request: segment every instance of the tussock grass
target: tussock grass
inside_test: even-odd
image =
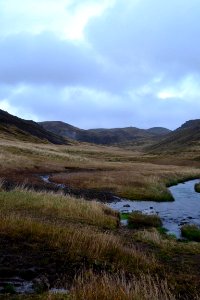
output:
[[[25,190],[18,188],[11,192],[0,192],[0,210],[2,213],[15,212],[22,215],[22,216],[26,215],[42,219],[49,219],[50,221],[55,220],[65,222],[78,222],[84,224],[93,225],[104,228],[116,228],[118,224],[119,220],[118,213],[108,208],[106,205],[98,203],[94,201],[89,202],[83,199],[77,199],[73,197],[67,196],[60,194],[47,193],[43,192],[37,193],[33,191],[29,190]]]
[[[18,241],[25,239],[28,242],[38,244],[38,247],[46,247],[52,249],[57,253],[62,253],[63,257],[70,261],[75,262],[83,260],[90,264],[100,264],[103,269],[105,265],[114,270],[122,268],[128,272],[133,272],[137,273],[140,269],[147,270],[153,270],[158,267],[156,261],[152,255],[148,256],[146,254],[139,251],[133,246],[126,246],[120,236],[113,235],[109,230],[117,228],[119,218],[118,213],[114,212],[106,206],[96,202],[90,202],[70,197],[63,196],[62,194],[40,193],[18,188],[10,192],[0,192],[0,235],[8,236]],[[109,231],[105,233],[105,229]]]
[[[128,216],[128,224],[130,228],[153,227],[158,227],[162,226],[162,222],[159,216],[157,215],[147,215],[142,213],[138,211],[137,211],[130,213]]]
[[[75,281],[73,289],[71,294],[73,300],[113,300],[152,300],[175,300],[175,298],[170,290],[166,281],[160,281],[156,278],[149,276],[144,276],[134,277],[129,280],[127,280],[123,273],[116,275],[111,275],[104,273],[100,275],[96,275],[91,272],[81,276]]]
[[[161,252],[166,254],[167,255],[176,254],[174,253],[185,254],[192,254],[190,255],[196,254],[200,254],[200,244],[195,242],[191,242],[187,243],[179,241],[174,237],[169,235],[164,235],[160,234],[156,228],[151,228],[147,229],[139,230],[133,234],[133,240],[143,242],[148,244],[153,245],[158,248]]]
[[[123,245],[122,240],[118,237],[108,233],[102,233],[88,227],[79,228],[72,226],[59,226],[55,224],[47,224],[28,218],[23,218],[16,214],[10,213],[9,216],[2,214],[0,216],[0,234],[5,235],[17,240],[24,239],[28,242],[37,242],[38,246],[49,247],[57,252],[62,253],[63,257],[70,261],[83,261],[83,257],[86,262],[93,264],[99,264],[103,266],[108,266],[113,270],[117,270],[122,267],[125,271],[137,273],[141,270],[154,270],[158,267],[156,261],[152,256],[148,256],[140,252],[135,247],[127,247]]]

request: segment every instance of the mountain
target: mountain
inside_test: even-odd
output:
[[[149,131],[147,132],[157,135],[161,135],[159,136],[164,135],[165,135],[171,132],[172,131],[166,128],[160,127],[154,127],[146,130],[147,131]]]
[[[169,152],[173,151],[177,151],[193,147],[194,146],[200,145],[200,119],[195,119],[197,120],[192,120],[185,122],[182,126],[168,134],[160,141],[149,147],[149,150],[156,152],[161,152],[165,151]]]
[[[128,143],[132,142],[137,143],[145,143],[146,140],[155,140],[159,139],[165,135],[170,132],[168,129],[157,127],[145,130],[146,129],[141,129],[134,127],[121,128],[105,129],[99,128],[101,129],[95,129],[83,130],[63,122],[55,121],[47,121],[38,123],[46,129],[56,134],[58,134],[81,142],[85,142],[106,145],[111,145]]]
[[[29,121],[21,119],[6,112],[2,110],[0,110],[0,137],[10,138],[14,138],[26,141],[40,142],[44,142],[44,141],[53,143],[54,144],[68,144],[68,140],[65,138],[57,135],[46,130],[41,126],[37,123],[33,121]]]

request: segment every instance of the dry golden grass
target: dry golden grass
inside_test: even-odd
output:
[[[14,172],[25,171],[31,173],[41,173],[62,172],[52,177],[56,182],[63,183],[76,188],[105,190],[109,190],[118,196],[131,199],[143,200],[172,201],[172,197],[166,186],[188,179],[200,177],[200,169],[194,167],[190,167],[193,161],[184,159],[184,165],[178,165],[182,163],[178,156],[174,157],[161,157],[113,147],[97,146],[82,144],[63,146],[59,146],[48,144],[39,144],[1,140],[0,143],[0,162],[1,172],[8,174]],[[69,172],[69,168],[73,170],[77,172]]]
[[[128,281],[123,274],[113,275],[109,275],[105,273],[100,275],[96,275],[91,272],[90,273],[84,274],[75,281],[74,287],[72,290],[72,299],[75,300],[125,300],[175,300],[175,296],[173,294],[170,290],[166,281],[160,281],[156,278],[149,276],[143,276],[133,277]]]
[[[152,255],[149,258],[145,253],[141,253],[133,246],[127,247],[123,242],[120,236],[116,236],[109,230],[117,228],[119,218],[118,213],[114,212],[106,206],[96,202],[89,202],[66,196],[60,194],[38,193],[18,188],[10,192],[0,192],[0,235],[5,235],[17,240],[23,237],[28,239],[26,241],[35,242],[63,253],[66,258],[71,260],[78,261],[84,257],[93,263],[99,263],[115,269],[122,268],[130,272],[139,272],[140,269],[147,270],[151,270],[157,268],[157,264]],[[109,231],[105,233],[105,229]]]
[[[165,252],[167,254],[173,253],[186,254],[200,254],[200,244],[195,242],[185,243],[178,241],[172,236],[164,236],[158,232],[158,230],[154,228],[150,228],[152,229],[147,229],[139,230],[133,234],[133,240],[148,243],[146,244],[151,244],[157,247],[161,250]]]
[[[148,256],[140,252],[135,247],[126,247],[122,242],[121,238],[109,233],[103,233],[87,226],[83,227],[79,227],[68,224],[65,226],[59,226],[52,221],[51,223],[44,223],[43,220],[36,220],[29,217],[23,217],[15,213],[8,213],[10,214],[0,213],[0,235],[11,237],[12,239],[19,240],[23,237],[28,243],[36,243],[40,246],[52,249],[57,252],[62,253],[62,256],[67,260],[77,262],[87,258],[87,261],[93,264],[98,264],[103,266],[101,267],[109,266],[113,271],[121,268],[129,272],[138,273],[142,270],[155,270],[158,266],[153,256]]]
[[[66,222],[80,223],[84,224],[93,225],[103,228],[116,228],[119,221],[118,213],[114,212],[105,205],[98,203],[94,201],[88,202],[83,199],[79,199],[61,194],[46,193],[44,192],[37,193],[33,191],[29,190],[23,190],[20,188],[18,188],[13,191],[8,193],[2,191],[0,194],[0,211],[4,214],[9,214],[10,212],[14,212],[23,216],[26,215],[41,219],[48,220],[65,223]]]
[[[70,173],[69,174],[63,173],[52,176],[51,180],[59,183],[63,183],[73,187],[86,189],[85,188],[101,190],[110,190],[119,197],[140,200],[173,201],[172,194],[167,190],[167,186],[175,183],[200,176],[200,170],[186,167],[159,165],[147,163],[129,163],[131,164],[123,163],[115,164],[112,170],[100,171],[90,171]]]

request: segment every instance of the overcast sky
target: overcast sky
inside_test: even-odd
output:
[[[20,117],[37,121],[52,120],[60,120],[82,128],[92,128],[103,127],[107,128],[133,126],[144,128],[159,126],[167,127],[173,129],[178,127],[187,120],[200,117],[200,0],[169,0],[165,1],[157,0],[24,0],[0,0],[0,108]]]

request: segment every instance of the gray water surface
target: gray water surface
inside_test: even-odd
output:
[[[143,201],[133,201],[122,199],[116,200],[116,202],[111,203],[107,204],[112,208],[121,212],[131,212],[136,210],[141,211],[148,214],[152,214],[157,213],[161,218],[163,222],[163,226],[167,229],[169,234],[174,234],[178,237],[180,237],[180,229],[181,225],[186,224],[195,224],[200,226],[200,193],[195,192],[194,185],[200,181],[198,180],[192,180],[187,182],[176,185],[169,188],[175,200],[174,202],[165,202]]]

